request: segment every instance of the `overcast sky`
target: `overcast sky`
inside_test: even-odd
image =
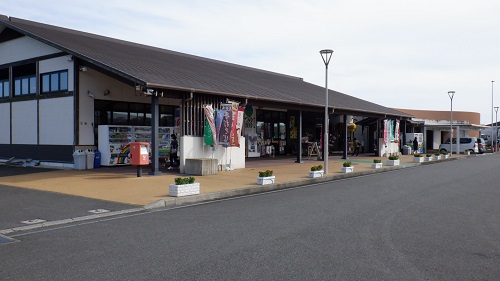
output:
[[[481,123],[492,123],[492,80],[498,81],[493,84],[494,106],[500,106],[500,0],[422,0],[416,1],[394,0],[330,0],[326,1],[270,0],[205,1],[199,0],[174,1],[166,0],[112,0],[100,1],[20,0],[12,1],[2,0],[1,14],[98,34],[233,63],[301,77],[306,81],[323,86],[325,82],[325,67],[319,53],[320,49],[333,49],[334,53],[329,66],[329,88],[388,107],[430,110],[450,110],[450,99],[447,93],[451,90],[456,92],[453,101],[453,110],[477,112],[481,113]]]

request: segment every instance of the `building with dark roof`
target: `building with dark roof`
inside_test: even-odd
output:
[[[73,153],[76,149],[97,147],[100,140],[98,127],[102,125],[150,127],[153,156],[153,170],[158,168],[158,127],[167,127],[180,136],[180,161],[182,166],[187,158],[213,157],[221,160],[231,154],[231,161],[235,168],[244,167],[244,159],[248,154],[248,143],[232,150],[222,149],[211,150],[204,147],[202,139],[204,126],[203,106],[209,104],[219,110],[222,103],[235,102],[255,112],[256,134],[274,148],[274,153],[293,153],[299,146],[303,131],[307,129],[318,140],[318,125],[323,124],[322,117],[325,93],[324,87],[305,82],[301,78],[158,48],[50,25],[0,15],[0,154],[2,158],[16,157],[73,163]],[[332,121],[346,124],[347,116],[355,115],[374,120],[390,119],[405,120],[413,117],[408,114],[335,91],[329,89],[329,105]],[[296,133],[299,126],[299,119],[303,129]],[[332,129],[338,124],[331,123]]]

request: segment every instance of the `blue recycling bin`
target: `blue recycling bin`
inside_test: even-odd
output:
[[[94,153],[94,169],[96,168],[100,168],[101,164],[101,153],[97,150],[95,150]]]

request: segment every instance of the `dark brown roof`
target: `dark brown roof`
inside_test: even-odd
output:
[[[300,105],[324,107],[324,87],[305,82],[300,78],[224,62],[139,44],[97,35],[15,18],[9,18],[0,15],[0,24],[73,55],[83,60],[94,64],[133,82],[149,87],[205,93],[223,94],[235,97]],[[338,92],[330,90],[329,105],[339,111],[353,111],[361,113],[384,115],[395,117],[412,117],[407,114]]]

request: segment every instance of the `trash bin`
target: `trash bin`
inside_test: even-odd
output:
[[[412,148],[409,146],[404,146],[403,149],[403,155],[411,155],[412,151]]]
[[[96,168],[100,168],[101,164],[101,153],[97,150],[95,150],[94,153],[94,169]]]
[[[73,153],[74,165],[74,169],[78,170],[82,170],[86,169],[86,156],[84,151],[82,150],[77,150]]]
[[[86,160],[86,169],[94,169],[94,159],[95,155],[93,150],[91,149],[87,149],[85,150]]]

